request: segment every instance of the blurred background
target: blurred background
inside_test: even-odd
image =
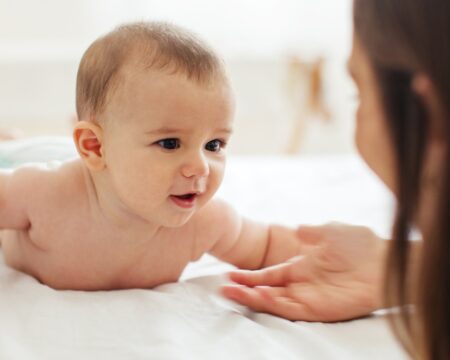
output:
[[[310,154],[349,153],[354,151],[353,141],[354,89],[345,67],[351,44],[351,0],[208,0],[95,0],[0,0],[0,129],[19,128],[25,136],[46,135],[70,135],[72,119],[75,113],[75,80],[78,63],[84,51],[93,40],[122,22],[138,20],[164,20],[188,27],[210,43],[226,62],[237,97],[237,109],[234,138],[230,144],[230,152],[236,154]]]

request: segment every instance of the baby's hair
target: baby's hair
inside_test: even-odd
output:
[[[189,79],[202,84],[206,84],[217,79],[226,80],[223,64],[211,48],[187,30],[171,24],[160,22],[138,22],[122,25],[96,40],[86,51],[81,59],[77,75],[76,96],[76,107],[78,119],[91,119],[103,111],[108,98],[117,86],[120,75],[120,70],[127,64],[131,63],[144,69],[155,69],[165,71],[172,74],[182,73]]]

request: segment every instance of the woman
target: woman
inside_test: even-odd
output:
[[[306,243],[304,255],[285,264],[255,272],[234,272],[230,277],[242,286],[225,287],[224,295],[256,310],[273,313],[293,320],[336,321],[364,315],[378,308],[400,305],[397,315],[392,317],[394,329],[400,340],[411,355],[422,359],[450,359],[450,175],[449,156],[450,132],[450,2],[446,0],[354,0],[354,41],[349,63],[349,69],[359,90],[360,99],[357,113],[356,142],[360,154],[371,168],[395,194],[398,202],[392,242],[384,242],[367,229],[340,225],[300,228],[299,237]],[[408,239],[413,228],[418,228],[424,241],[413,242]]]

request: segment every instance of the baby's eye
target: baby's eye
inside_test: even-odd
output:
[[[157,142],[157,144],[161,147],[165,149],[172,150],[177,149],[180,147],[180,143],[179,139],[173,138],[167,138],[169,139],[164,139]]]
[[[217,139],[210,141],[205,145],[205,149],[212,152],[217,152],[224,148],[226,144],[225,143],[224,141]]]

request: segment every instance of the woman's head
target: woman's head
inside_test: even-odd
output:
[[[397,195],[398,205],[391,255],[388,261],[387,294],[388,304],[413,302],[417,304],[418,315],[411,324],[408,313],[403,312],[404,327],[397,327],[400,333],[402,329],[422,340],[414,342],[421,356],[436,359],[450,356],[450,312],[447,308],[450,300],[450,174],[449,163],[450,125],[450,4],[449,0],[354,0],[354,45],[350,65],[360,92],[356,139],[359,151],[372,168]],[[407,267],[409,255],[408,236],[413,225],[418,226],[424,237],[421,265],[413,280],[418,285],[413,289],[407,289]]]

